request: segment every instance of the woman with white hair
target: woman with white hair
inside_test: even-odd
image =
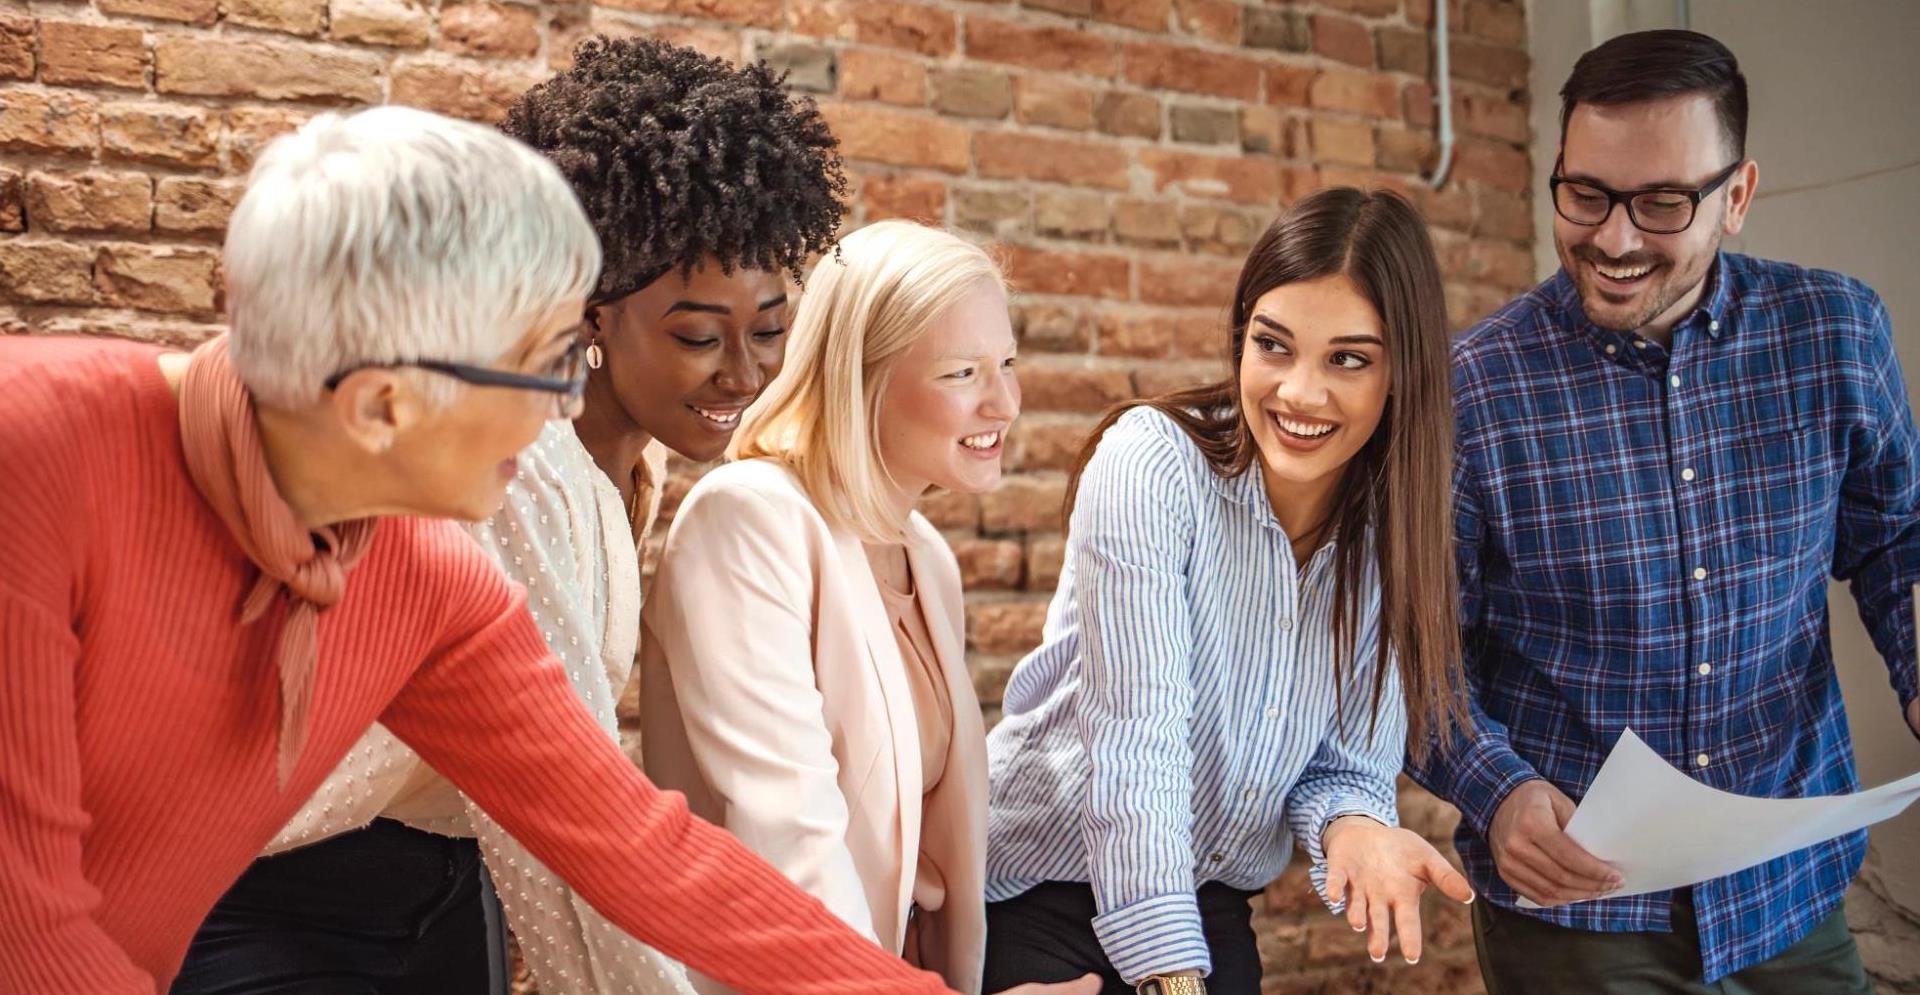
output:
[[[648,773],[662,786],[684,790],[694,811],[727,828],[864,934],[966,992],[979,992],[984,941],[983,881],[987,786],[982,719],[964,659],[964,609],[958,565],[943,538],[913,507],[932,489],[981,494],[999,481],[1004,436],[1020,408],[1003,277],[981,249],[945,232],[891,220],[858,230],[817,265],[797,310],[786,365],[737,430],[730,463],[703,477],[678,511],[642,618],[642,725]]]
[[[377,718],[623,930],[740,989],[765,993],[936,993],[944,986],[859,937],[724,833],[691,818],[679,797],[652,788],[577,698],[514,587],[456,523],[492,515],[525,447],[549,420],[577,413],[584,379],[580,314],[601,262],[592,229],[551,164],[493,130],[396,107],[345,116],[324,115],[268,149],[231,221],[225,256],[232,330],[186,357],[113,340],[13,339],[0,347],[0,625],[0,992],[148,995],[167,988],[203,915]]]

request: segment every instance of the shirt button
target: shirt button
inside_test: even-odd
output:
[[[1697,567],[1693,570],[1692,575],[1695,580],[1704,580],[1707,576],[1707,570],[1703,567]]]
[[[1222,863],[1225,858],[1224,854],[1216,851],[1209,855],[1209,861],[1215,864]]]
[[[1283,631],[1290,631],[1293,627],[1293,622],[1291,618],[1283,617],[1280,621],[1280,626]]]
[[[1699,674],[1704,676],[1709,675],[1712,671],[1712,664],[1704,663],[1699,664],[1697,669]]]
[[[1680,378],[1676,375],[1671,375],[1669,379],[1670,385],[1671,387],[1678,388],[1681,383]]]
[[[1636,349],[1645,350],[1648,346],[1647,340],[1635,338],[1634,345]]]
[[[1700,753],[1695,757],[1696,766],[1704,768],[1710,765],[1710,759],[1707,753]]]
[[[1269,706],[1265,712],[1267,718],[1272,719],[1277,719],[1280,714],[1280,709],[1276,706]]]
[[[1709,330],[1716,332],[1720,329],[1720,322],[1716,319],[1709,322]]]
[[[1254,800],[1258,794],[1258,789],[1254,787],[1250,787],[1244,790],[1243,796],[1245,800],[1250,801]]]
[[[1690,482],[1694,480],[1696,475],[1694,469],[1690,468],[1684,468],[1681,472],[1681,480]]]
[[[1609,355],[1614,355],[1617,351],[1616,345],[1610,343],[1605,346],[1605,352]]]

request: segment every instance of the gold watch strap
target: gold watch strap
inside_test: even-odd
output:
[[[1207,990],[1203,978],[1188,976],[1152,976],[1143,980],[1137,987],[1138,995],[1206,995]]]

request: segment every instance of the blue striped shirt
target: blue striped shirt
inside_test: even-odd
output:
[[[1065,563],[1039,648],[1018,664],[1005,691],[1003,719],[988,738],[991,781],[987,900],[1006,900],[1044,881],[1091,882],[1099,912],[1092,925],[1116,971],[1130,984],[1147,975],[1211,966],[1194,892],[1207,881],[1257,890],[1282,873],[1297,839],[1314,861],[1316,886],[1325,880],[1320,833],[1333,817],[1361,813],[1394,825],[1396,776],[1404,752],[1405,710],[1397,678],[1389,676],[1377,731],[1369,723],[1379,586],[1366,577],[1354,657],[1344,688],[1336,689],[1331,618],[1335,577],[1329,544],[1299,569],[1255,469],[1223,479],[1172,420],[1147,407],[1124,414],[1105,434],[1085,471],[1068,533]]]
[[[1868,287],[1843,276],[1723,252],[1701,306],[1673,329],[1672,347],[1591,325],[1564,271],[1465,333],[1453,350],[1459,430],[1455,490],[1465,640],[1476,731],[1458,754],[1439,754],[1414,776],[1463,809],[1458,845],[1473,884],[1489,899],[1510,907],[1517,898],[1499,877],[1485,835],[1497,806],[1524,780],[1542,776],[1578,800],[1624,728],[1708,786],[1740,794],[1785,798],[1851,792],[1859,786],[1828,634],[1828,576],[1848,580],[1895,689],[1885,707],[1912,700],[1916,687],[1912,583],[1920,578],[1920,491],[1914,426],[1882,302]],[[1838,905],[1865,852],[1865,833],[1852,833],[1692,889],[1707,982],[1769,959],[1804,936]],[[1563,926],[1602,931],[1667,931],[1671,895],[1657,892],[1530,913]]]

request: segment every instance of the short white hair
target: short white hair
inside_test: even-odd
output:
[[[602,257],[594,233],[568,184],[547,159],[494,129],[409,108],[388,105],[347,115],[324,114],[270,145],[252,170],[246,190],[229,222],[224,251],[232,357],[238,374],[258,402],[296,408],[319,399],[329,376],[354,367],[423,359],[482,364],[496,360],[535,327],[559,320],[566,308],[577,308],[596,282]],[[446,377],[422,377],[420,383],[431,403],[445,403],[458,387]]]

